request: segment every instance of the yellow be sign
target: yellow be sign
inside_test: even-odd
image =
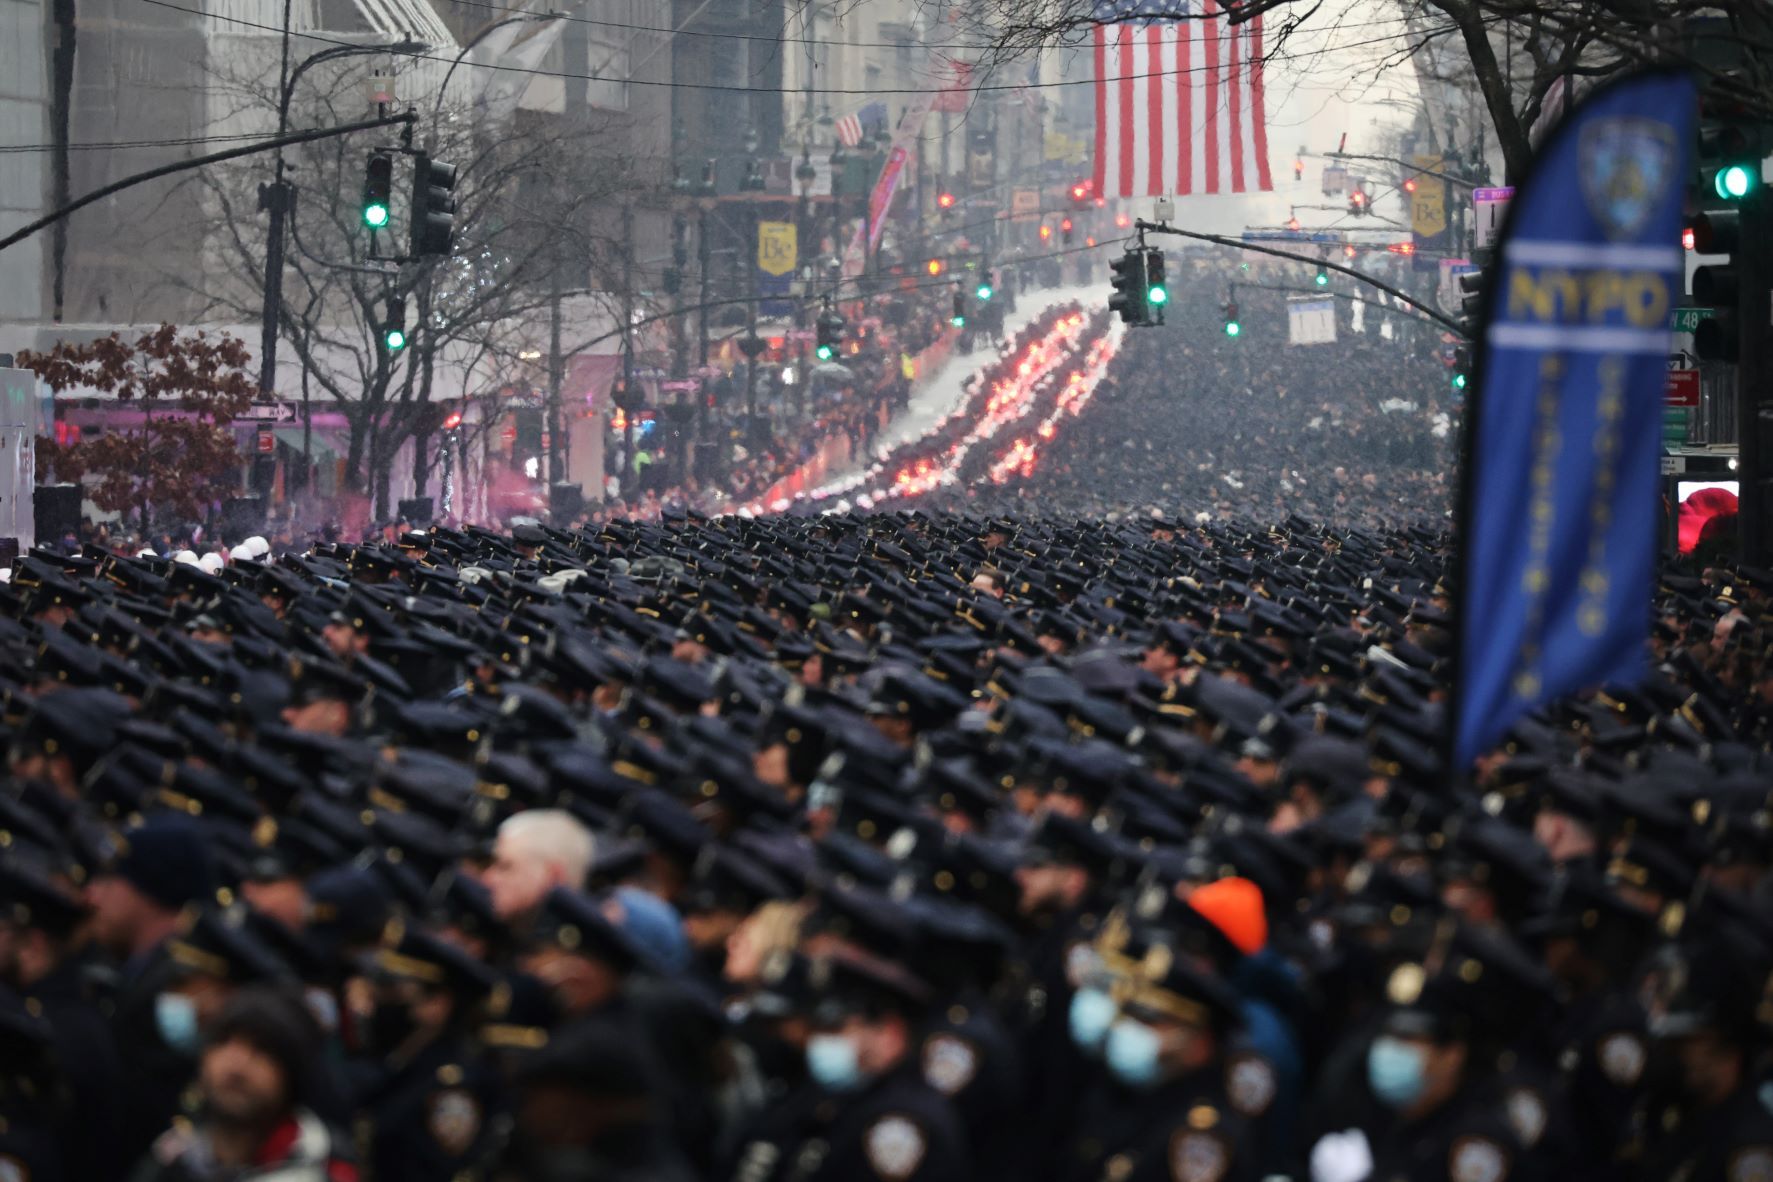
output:
[[[1443,162],[1442,157],[1435,155],[1417,155],[1413,159],[1418,172],[1414,177],[1416,188],[1411,200],[1412,229],[1416,237],[1424,239],[1433,238],[1444,232],[1448,226],[1446,197],[1447,185],[1442,177],[1428,174],[1439,172]]]
[[[797,239],[797,227],[791,222],[759,222],[758,227],[758,242],[757,265],[762,272],[774,276],[781,276],[792,272],[797,265],[798,244]]]

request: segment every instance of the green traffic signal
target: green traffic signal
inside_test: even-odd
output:
[[[963,328],[966,323],[965,315],[955,315],[951,317],[951,325],[956,328]]]
[[[1714,178],[1714,189],[1719,197],[1728,200],[1739,200],[1747,196],[1755,187],[1757,179],[1750,166],[1745,164],[1731,164],[1719,169]]]
[[[1147,296],[1148,303],[1154,305],[1162,305],[1167,303],[1167,291],[1162,285],[1154,285],[1148,289]]]
[[[384,343],[387,351],[391,353],[399,351],[405,347],[407,342],[406,335],[401,328],[389,328],[384,335]]]
[[[820,361],[831,361],[835,354],[835,350],[833,346],[825,344],[820,344],[816,350],[816,355]]]
[[[1467,387],[1468,379],[1467,375],[1462,372],[1456,372],[1452,377],[1452,388],[1455,390],[1463,390]]]
[[[990,284],[982,282],[977,286],[975,294],[980,301],[989,301],[993,296],[994,290]]]
[[[1241,334],[1241,326],[1236,320],[1226,322],[1224,330],[1226,336],[1235,338]]]
[[[363,218],[365,225],[371,228],[381,228],[387,225],[390,216],[388,207],[384,204],[374,203],[365,206],[363,212]]]
[[[1320,267],[1315,276],[1315,284],[1320,287],[1327,286],[1330,280],[1327,269]]]

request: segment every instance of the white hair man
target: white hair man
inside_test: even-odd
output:
[[[547,893],[557,885],[582,890],[594,856],[595,844],[592,832],[568,812],[556,808],[519,812],[502,822],[494,847],[494,858],[483,877],[497,915],[508,924],[520,929],[533,919]]]

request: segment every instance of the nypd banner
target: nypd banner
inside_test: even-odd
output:
[[[1496,743],[1520,717],[1568,692],[1640,678],[1645,667],[1657,546],[1659,441],[1669,318],[1683,287],[1682,202],[1695,132],[1697,90],[1685,74],[1657,71],[1632,76],[1593,92],[1550,136],[1512,202],[1488,288],[1468,418],[1459,515],[1459,644],[1449,746],[1455,774]]]

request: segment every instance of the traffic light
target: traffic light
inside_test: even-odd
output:
[[[1414,194],[1418,186],[1415,177],[1409,177],[1403,181],[1401,187],[1406,194]]]
[[[1468,341],[1477,339],[1479,315],[1483,292],[1488,280],[1484,270],[1480,269],[1459,273],[1456,277],[1456,286],[1458,290],[1459,309],[1456,318],[1460,326],[1460,332]]]
[[[1457,392],[1463,392],[1469,384],[1472,354],[1469,345],[1460,345],[1455,348],[1450,379],[1452,389]]]
[[[816,322],[816,344],[815,355],[821,361],[831,361],[836,357],[846,326],[844,318],[834,309],[827,306],[820,314]]]
[[[462,412],[456,411],[452,411],[446,415],[442,424],[443,430],[447,432],[452,432],[459,428],[463,420]]]
[[[956,328],[964,328],[966,324],[966,305],[964,293],[957,290],[952,296],[952,306],[951,325]]]
[[[392,155],[388,152],[378,151],[369,156],[366,167],[361,214],[363,224],[373,230],[384,228],[389,223],[393,165]]]
[[[455,187],[458,173],[454,165],[432,159],[426,152],[414,153],[414,174],[411,209],[410,255],[415,258],[431,255],[448,256],[454,245]]]
[[[1090,195],[1091,184],[1087,181],[1080,180],[1071,185],[1070,194],[1074,203],[1083,204]]]
[[[1074,227],[1072,219],[1068,217],[1063,219],[1060,226],[1062,241],[1068,245],[1072,243]]]
[[[1038,234],[1040,239],[1044,242],[1050,240],[1052,232],[1051,226],[1043,223],[1039,228]]]
[[[1349,193],[1349,213],[1353,216],[1366,216],[1369,212],[1370,198],[1364,190],[1357,188]]]
[[[1330,281],[1330,277],[1327,269],[1324,265],[1320,264],[1316,272],[1314,279],[1315,285],[1319,287],[1327,287]]]
[[[1149,322],[1163,324],[1163,309],[1168,301],[1165,258],[1160,247],[1146,247],[1144,251],[1145,258],[1144,291]]]
[[[663,270],[662,279],[662,284],[664,292],[669,295],[674,295],[680,293],[682,282],[682,272],[678,267],[668,266]]]
[[[930,276],[935,277],[941,274],[943,267],[942,261],[937,258],[930,258],[926,265],[926,271]]]
[[[1223,307],[1224,317],[1224,333],[1227,337],[1236,338],[1241,335],[1241,327],[1238,304],[1234,298],[1228,300]]]
[[[387,307],[387,317],[382,326],[382,340],[385,351],[391,355],[404,349],[408,343],[405,328],[405,299],[390,296]]]
[[[1108,302],[1109,309],[1117,314],[1123,323],[1136,326],[1147,324],[1145,294],[1147,257],[1143,250],[1129,247],[1122,256],[1110,262],[1112,294]]]
[[[1761,182],[1758,137],[1752,129],[1742,123],[1731,121],[1708,121],[1700,130],[1697,156],[1705,191],[1723,201],[1740,202],[1755,190]]]
[[[975,291],[975,295],[981,303],[988,302],[993,298],[994,290],[991,272],[987,271],[979,278]]]
[[[939,208],[945,211],[951,209],[956,203],[956,199],[955,195],[949,192],[941,192],[937,198],[937,204]]]
[[[1705,361],[1738,361],[1741,341],[1741,302],[1742,286],[1739,262],[1736,257],[1726,257],[1722,262],[1699,267],[1692,274],[1692,297],[1695,305],[1712,308],[1712,316],[1700,321],[1694,331],[1695,352]],[[1696,253],[1700,254],[1734,256],[1742,249],[1741,210],[1729,207],[1704,210],[1694,216],[1692,228]]]

